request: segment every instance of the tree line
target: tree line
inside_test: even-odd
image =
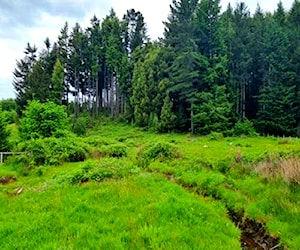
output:
[[[57,41],[52,43],[46,37],[45,48],[38,54],[37,48],[28,43],[25,49],[25,56],[18,61],[14,73],[14,84],[19,117],[31,101],[50,102],[68,106],[76,119],[83,112],[89,112],[93,118],[104,112],[115,118],[121,118],[140,126],[163,132],[174,131],[188,131],[203,134],[214,132],[233,134],[236,128],[254,126],[257,131],[264,134],[293,136],[300,133],[299,87],[300,79],[300,1],[295,0],[289,11],[285,10],[281,1],[273,13],[263,11],[258,5],[255,13],[251,15],[245,3],[241,2],[232,7],[229,3],[225,12],[221,12],[220,0],[173,0],[165,26],[164,36],[157,41],[149,41],[143,14],[133,9],[128,10],[123,19],[119,19],[113,10],[101,21],[95,15],[91,20],[90,26],[84,29],[78,23],[70,30],[67,22],[61,30]]]

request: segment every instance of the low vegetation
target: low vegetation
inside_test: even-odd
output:
[[[6,164],[0,166],[0,213],[5,216],[0,217],[0,245],[2,249],[15,248],[70,248],[77,249],[97,247],[107,249],[141,249],[145,248],[162,249],[191,249],[195,248],[208,249],[239,249],[243,247],[285,249],[300,249],[299,229],[300,207],[299,199],[300,189],[299,139],[293,138],[282,139],[274,137],[225,137],[220,133],[213,133],[203,137],[180,134],[157,134],[126,125],[103,121],[80,137],[70,133],[66,136],[33,139],[18,144],[19,149],[26,150],[28,154],[7,159]],[[16,141],[18,135],[12,135]],[[260,232],[254,235],[253,230]]]

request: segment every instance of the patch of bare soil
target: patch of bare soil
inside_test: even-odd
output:
[[[254,249],[261,250],[268,250],[283,249],[279,242],[279,238],[273,237],[266,232],[264,224],[256,221],[249,218],[244,218],[243,213],[238,213],[228,208],[228,214],[234,223],[241,231],[241,240],[242,248],[246,250]]]
[[[3,176],[1,177],[0,178],[0,184],[5,185],[7,185],[11,183],[16,181],[16,177],[12,176]]]

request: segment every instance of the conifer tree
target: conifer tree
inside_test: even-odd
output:
[[[56,104],[62,104],[62,100],[64,87],[63,85],[64,77],[64,69],[62,64],[58,58],[54,66],[51,81],[51,87],[52,85],[51,92],[51,96],[50,100]]]

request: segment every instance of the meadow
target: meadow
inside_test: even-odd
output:
[[[42,142],[52,144],[51,149],[40,150],[40,142],[30,148],[33,150],[30,161],[25,161],[21,155],[18,160],[7,159],[5,164],[0,165],[0,249],[255,249],[300,249],[300,141],[296,138],[256,137],[225,137],[215,132],[205,137],[187,134],[158,134],[124,124],[109,122],[101,122],[82,137],[73,137],[66,142],[72,151],[71,141],[76,140],[82,151],[69,155],[59,149],[59,143],[53,139]],[[17,141],[17,136],[12,136],[11,141]]]

